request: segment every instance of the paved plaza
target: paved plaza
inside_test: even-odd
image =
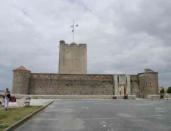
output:
[[[17,129],[17,131],[171,131],[171,100],[158,100],[154,101],[150,100],[57,100],[43,111],[35,116],[30,120]]]

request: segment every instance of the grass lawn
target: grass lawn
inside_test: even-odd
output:
[[[5,109],[0,110],[0,131],[1,131],[8,127],[14,123],[22,119],[23,118],[27,115],[31,113],[40,108],[42,107],[40,106],[31,106],[29,107],[25,107],[13,108],[9,108],[8,111],[3,110]]]

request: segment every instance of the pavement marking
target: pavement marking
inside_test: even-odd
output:
[[[86,106],[83,106],[80,108],[84,109],[88,109],[86,110],[90,109]]]
[[[160,113],[165,113],[165,109],[160,107],[156,107],[155,110],[155,112]]]
[[[116,115],[127,118],[132,118],[133,116],[128,114],[120,113]]]

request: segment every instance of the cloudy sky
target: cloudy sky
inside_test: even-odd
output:
[[[12,70],[21,65],[23,65],[33,72],[51,72],[58,73],[59,41],[64,40],[68,43],[72,42],[72,34],[70,26],[74,21],[80,25],[76,30],[75,41],[78,43],[87,43],[88,51],[88,73],[108,73],[113,74],[117,73],[128,74],[135,74],[141,72],[143,72],[144,68],[149,68],[159,72],[159,84],[166,87],[171,86],[171,5],[171,0],[0,0],[0,89],[12,88]]]

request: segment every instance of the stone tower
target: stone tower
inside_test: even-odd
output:
[[[12,93],[19,94],[28,94],[29,88],[29,82],[31,74],[29,70],[27,70],[24,66],[20,66],[20,67],[14,70],[13,71],[13,86]]]
[[[86,74],[87,72],[87,49],[86,44],[75,44],[77,43],[66,44],[65,41],[60,41],[59,58],[59,74]]]
[[[138,74],[139,82],[140,97],[143,98],[147,98],[149,94],[150,95],[153,95],[158,94],[158,72],[155,72],[149,69],[145,69],[145,72],[144,73],[140,73]]]

